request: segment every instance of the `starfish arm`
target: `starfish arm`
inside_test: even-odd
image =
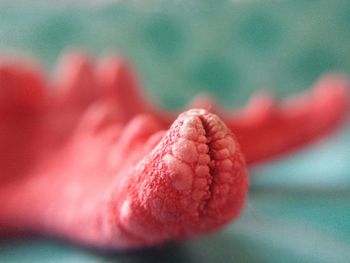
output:
[[[3,180],[7,180],[11,176],[21,176],[25,170],[30,168],[30,164],[35,157],[31,154],[36,145],[36,129],[35,125],[39,120],[41,115],[46,111],[48,104],[48,94],[45,88],[45,81],[41,75],[39,70],[33,65],[27,65],[5,62],[1,62],[0,69],[0,147],[1,151],[0,162],[0,185]]]
[[[121,238],[123,244],[123,231],[114,228],[112,232],[104,233],[102,223],[107,219],[110,205],[106,199],[110,185],[115,181],[117,186],[122,179],[127,174],[122,171],[127,170],[129,166],[134,164],[134,160],[138,155],[142,155],[144,143],[161,128],[151,116],[138,116],[130,121],[126,126],[114,119],[114,110],[112,106],[98,103],[91,105],[82,116],[80,121],[68,136],[52,138],[45,139],[48,123],[38,130],[36,136],[41,138],[42,149],[49,149],[43,153],[36,153],[40,160],[32,164],[32,168],[24,170],[26,176],[10,176],[9,180],[0,182],[0,232],[32,232],[50,234],[83,243],[98,246],[107,240],[105,234],[111,235],[115,238]],[[108,222],[108,227],[113,228],[115,222]],[[103,243],[103,247],[108,247],[108,244]],[[137,146],[137,151],[131,151]],[[39,146],[35,151],[40,151]],[[112,241],[110,235],[108,241]],[[114,237],[114,230],[117,232]]]
[[[122,228],[133,236],[143,240],[142,246],[158,244],[170,239],[182,239],[216,230],[238,216],[245,202],[248,185],[247,170],[235,138],[219,117],[204,110],[190,110],[180,115],[171,126],[159,143],[135,167],[131,168],[132,177],[124,183],[123,199],[117,199],[116,214],[117,220]]]
[[[180,115],[167,132],[162,132],[156,120],[150,116],[139,116],[132,120],[120,133],[115,126],[106,126],[98,131],[78,128],[63,147],[55,150],[53,155],[43,164],[38,166],[22,182],[10,182],[1,185],[0,198],[0,230],[13,229],[17,231],[32,231],[49,234],[92,246],[107,248],[128,248],[148,246],[158,244],[170,239],[181,239],[217,229],[237,217],[244,204],[248,185],[247,173],[243,158],[234,137],[218,117],[205,111],[193,110]]]
[[[65,109],[73,112],[81,112],[94,101],[99,99],[101,91],[98,86],[95,75],[95,67],[93,63],[86,54],[79,52],[66,53],[61,57],[55,72],[54,79],[54,84],[53,91],[57,106],[60,110]]]
[[[268,94],[262,94],[255,96],[245,108],[230,116],[218,107],[216,101],[208,94],[199,94],[189,104],[188,108],[201,108],[217,114],[221,116],[233,133],[237,136],[248,164],[252,164],[269,160],[298,149],[318,139],[332,131],[341,123],[348,112],[349,99],[348,94],[348,83],[344,77],[334,75],[325,77],[318,82],[313,90],[280,103],[276,101]],[[109,59],[100,64],[99,82],[109,97],[113,97],[123,109],[122,114],[126,120],[139,113],[146,113],[151,114],[167,127],[173,122],[177,115],[150,105],[139,90],[136,75],[128,64],[121,59]]]
[[[330,132],[342,122],[349,112],[348,82],[343,77],[337,76],[326,76],[319,81],[312,90],[294,97],[290,98],[279,104],[270,97],[265,95],[254,98],[248,106],[231,117],[226,118],[225,121],[230,129],[236,134],[248,164],[252,164],[271,159],[282,154],[288,153],[316,140]]]
[[[34,65],[25,65],[14,62],[0,62],[0,116],[2,120],[11,118],[19,114],[24,117],[32,115],[42,110],[48,98],[48,93],[45,87],[45,81],[38,68]]]
[[[268,96],[257,97],[244,109],[231,117],[219,112],[224,121],[207,110],[216,110],[214,102],[204,95],[193,102],[196,107],[208,108],[205,110],[190,110],[177,117],[174,113],[167,113],[150,106],[138,92],[135,78],[129,66],[120,59],[103,60],[96,68],[83,53],[65,58],[53,91],[42,88],[46,85],[37,71],[20,66],[0,66],[0,147],[2,154],[0,161],[0,230],[29,231],[50,234],[97,247],[130,248],[159,244],[169,239],[181,239],[215,230],[238,216],[245,202],[248,185],[245,159],[250,164],[271,158],[299,147],[330,131],[340,122],[348,111],[347,82],[340,77],[329,77],[321,80],[313,91],[279,104]]]
[[[129,64],[123,58],[116,56],[112,56],[101,60],[98,64],[96,72],[97,80],[102,91],[102,95],[105,100],[110,100],[120,106],[120,113],[126,121],[127,121],[137,114],[148,113],[153,113],[154,110],[150,103],[146,100],[139,87],[138,79],[136,74]]]

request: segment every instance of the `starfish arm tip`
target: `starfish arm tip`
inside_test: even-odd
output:
[[[131,178],[124,196],[119,206],[119,221],[123,228],[135,235],[145,240],[145,245],[152,245],[170,239],[181,239],[216,230],[237,217],[244,205],[248,186],[248,181],[246,167],[235,138],[222,121],[215,115],[203,110],[189,110],[179,116],[159,143],[136,167],[136,175]]]

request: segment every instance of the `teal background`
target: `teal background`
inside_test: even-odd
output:
[[[243,105],[255,90],[263,88],[272,90],[281,98],[307,88],[324,73],[331,71],[350,72],[350,2],[346,0],[323,1],[319,0],[213,1],[169,1],[126,1],[122,2],[102,1],[95,3],[91,1],[57,1],[49,3],[45,1],[0,1],[0,48],[4,54],[35,57],[50,73],[63,50],[82,49],[96,56],[100,56],[115,51],[124,54],[134,65],[150,98],[163,107],[170,109],[181,109],[191,97],[201,91],[207,91],[216,96],[223,107],[231,108]],[[36,238],[30,239],[4,240],[0,242],[0,262],[350,262],[350,128],[348,123],[327,139],[293,155],[250,169],[252,184],[249,201],[241,218],[221,232],[177,245],[169,245],[163,248],[131,253],[102,253],[70,245],[61,241]]]

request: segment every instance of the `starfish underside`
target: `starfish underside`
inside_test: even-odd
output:
[[[229,113],[218,109],[212,99],[205,96],[199,96],[192,101],[188,110],[180,114],[164,111],[145,100],[139,89],[136,77],[126,62],[120,58],[109,58],[93,64],[84,54],[76,53],[64,57],[59,67],[54,81],[47,82],[38,68],[22,63],[3,63],[0,67],[0,231],[14,233],[33,232],[59,236],[73,241],[98,247],[123,249],[156,245],[168,240],[178,240],[217,230],[238,216],[244,205],[249,184],[246,166],[270,159],[289,152],[317,139],[334,129],[344,118],[348,111],[347,81],[342,76],[332,75],[322,78],[312,90],[279,103],[266,94],[255,96],[245,108]]]

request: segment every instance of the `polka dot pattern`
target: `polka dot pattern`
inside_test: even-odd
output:
[[[204,90],[213,94],[227,107],[232,107],[248,99],[253,90],[268,86],[281,96],[307,87],[324,72],[337,70],[345,72],[350,72],[350,53],[349,14],[350,6],[348,0],[334,0],[331,5],[326,1],[257,1],[253,3],[238,1],[221,0],[214,3],[210,1],[153,1],[112,4],[102,4],[94,6],[88,6],[79,1],[68,10],[63,4],[54,9],[47,5],[12,7],[0,10],[0,49],[5,50],[16,50],[39,57],[46,66],[52,66],[60,53],[68,47],[79,48],[98,54],[113,50],[123,53],[130,58],[140,72],[143,81],[147,90],[162,106],[173,108],[185,105],[192,95]]]

